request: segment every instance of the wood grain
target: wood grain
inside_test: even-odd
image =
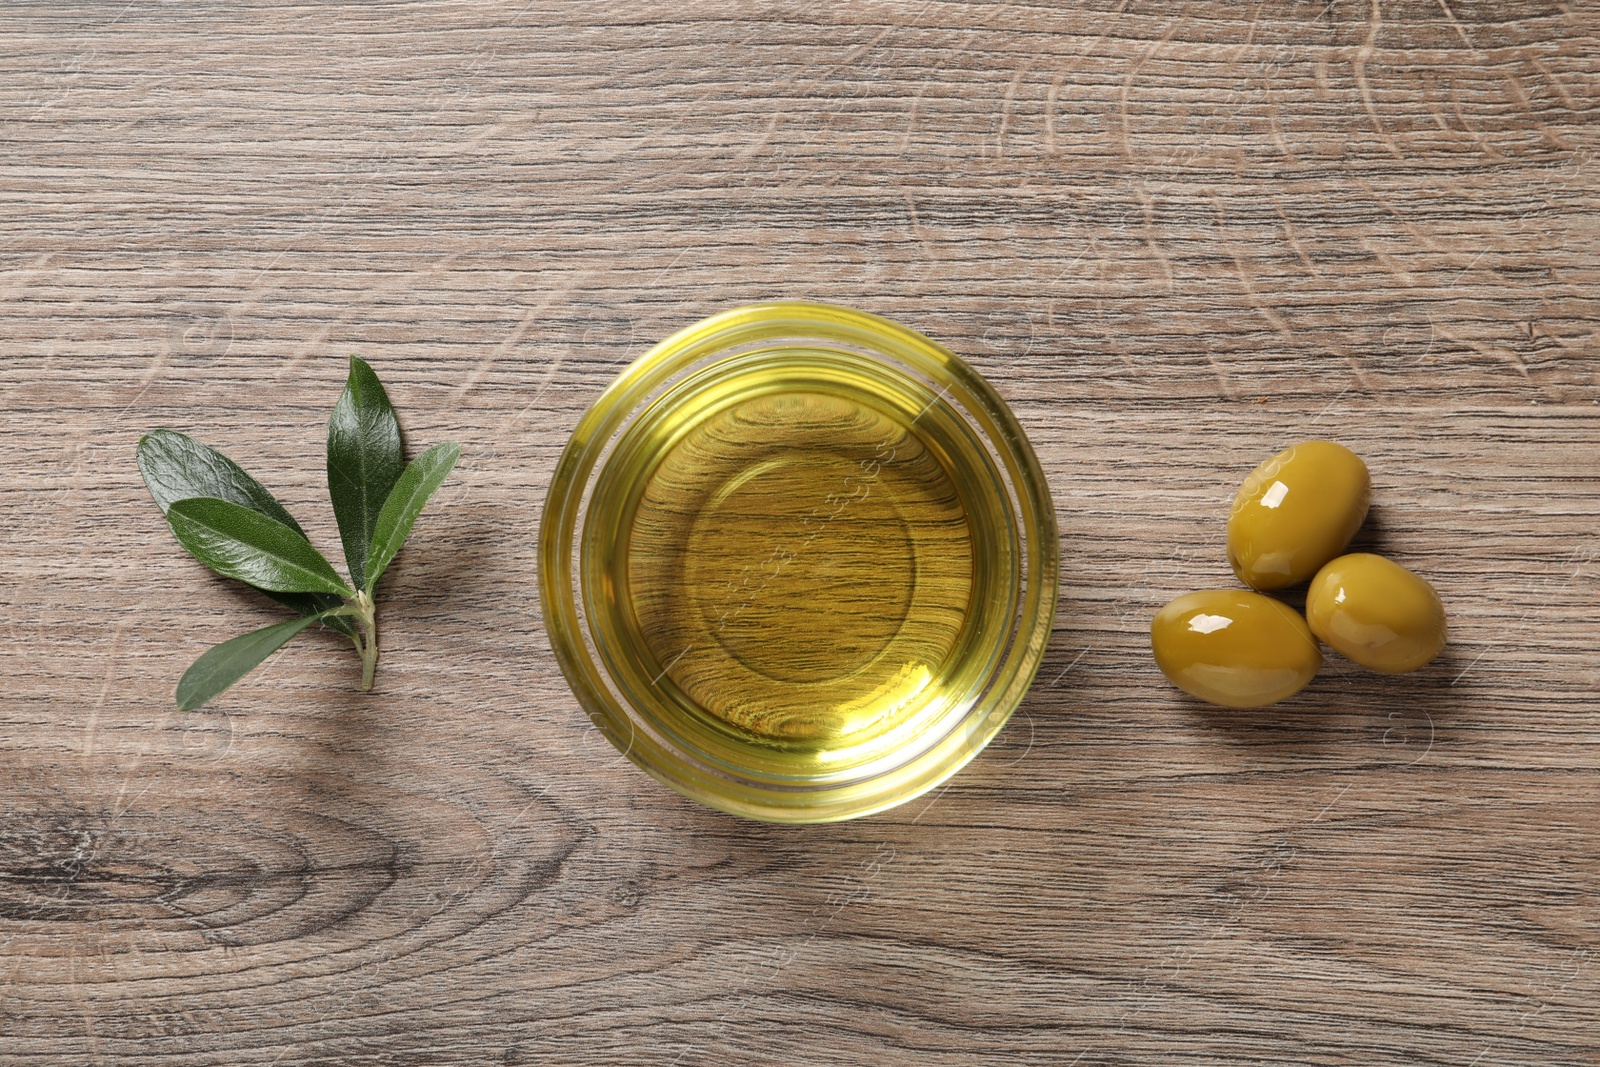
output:
[[[1600,21],[1588,5],[1533,2],[1144,3],[110,4],[59,0],[0,9],[0,444],[0,625],[0,1065],[1043,1064],[1589,1065],[1600,1062],[1600,381]],[[965,354],[1014,404],[1053,480],[1067,564],[1062,610],[1041,680],[999,741],[938,794],[857,824],[787,829],[734,821],[666,793],[589,729],[553,665],[534,594],[538,510],[566,433],[618,369],[679,326],[734,304],[793,295],[843,302],[900,318]],[[203,572],[172,543],[131,462],[139,432],[171,425],[224,449],[281,495],[321,546],[337,548],[317,449],[351,352],[379,368],[415,448],[450,436],[465,458],[388,579],[385,659],[374,696],[355,692],[355,659],[328,634],[291,647],[208,711],[180,716],[170,698],[177,675],[212,639],[278,618],[268,603]],[[1452,613],[1453,647],[1419,675],[1380,679],[1335,659],[1309,693],[1267,713],[1216,713],[1165,686],[1148,658],[1147,620],[1172,595],[1232,581],[1221,551],[1222,512],[1242,473],[1284,442],[1334,435],[1369,459],[1378,501],[1364,538],[1434,580]]]

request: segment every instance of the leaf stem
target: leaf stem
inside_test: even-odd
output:
[[[353,639],[362,661],[362,690],[371,691],[379,655],[379,647],[375,600],[364,591],[357,591],[353,600],[347,600],[349,613],[355,618],[358,632]]]

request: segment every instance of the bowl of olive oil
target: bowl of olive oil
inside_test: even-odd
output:
[[[736,308],[681,330],[631,365],[584,414],[558,463],[540,524],[540,596],[560,669],[598,730],[641,769],[689,797],[737,815],[778,822],[824,822],[862,816],[906,802],[959,771],[1001,728],[1023,698],[1044,654],[1058,595],[1059,545],[1049,489],[1020,424],[994,389],[953,353],[909,328],[867,313],[822,304],[787,302]]]

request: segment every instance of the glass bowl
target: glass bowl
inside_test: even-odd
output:
[[[540,596],[554,651],[567,681],[596,726],[628,759],[671,788],[725,812],[776,822],[823,822],[863,816],[905,802],[947,779],[984,747],[1015,710],[1040,665],[1056,606],[1059,562],[1055,514],[1044,477],[1016,417],[989,384],[951,352],[913,330],[874,315],[820,303],[784,302],[736,308],[692,325],[658,345],[626,370],[582,417],[556,468],[540,528]]]

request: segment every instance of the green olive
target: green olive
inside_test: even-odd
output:
[[[1228,559],[1242,582],[1258,590],[1278,589],[1304,581],[1345,548],[1366,517],[1370,501],[1370,478],[1365,463],[1349,449],[1332,441],[1316,440],[1291,446],[1260,464],[1244,481],[1234,501],[1227,526]]]
[[[1158,611],[1151,628],[1152,647],[1158,667],[1179,688],[1210,703],[1233,708],[1255,708],[1281,701],[1305,688],[1322,664],[1321,650],[1303,618],[1294,609],[1262,594],[1241,590],[1205,590],[1180,596]]]
[[[1321,568],[1309,586],[1306,605],[1308,624],[1318,638],[1354,662],[1383,673],[1401,673],[1415,670],[1433,660],[1446,645],[1447,625],[1442,602],[1430,582],[1385,557],[1368,553],[1356,553],[1338,557]]]

